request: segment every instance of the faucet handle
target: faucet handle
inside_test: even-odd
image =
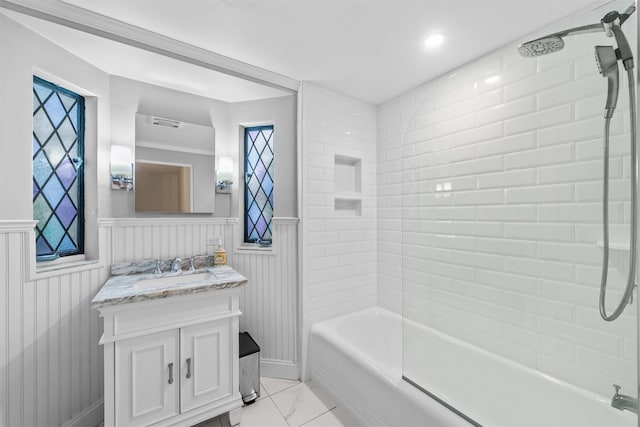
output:
[[[155,260],[155,267],[154,274],[160,274],[162,273],[161,268],[161,261],[159,258]]]
[[[194,271],[195,270],[194,261],[194,257],[191,257],[189,260],[189,266],[188,270],[190,271]]]
[[[622,387],[616,384],[613,384],[613,386],[615,390],[615,395],[618,396],[619,394],[619,392],[621,388]]]

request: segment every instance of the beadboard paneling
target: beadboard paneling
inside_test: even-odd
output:
[[[221,237],[228,254],[228,263],[250,280],[241,293],[240,308],[243,312],[240,321],[241,331],[248,331],[261,347],[261,358],[264,362],[273,361],[294,367],[298,362],[297,325],[297,218],[274,218],[274,246],[271,252],[236,250],[240,237],[239,222],[236,218],[183,218],[177,219],[155,218],[137,218],[133,219],[106,219],[99,222],[111,237],[110,263],[126,262],[144,259],[186,257],[211,252],[213,248],[207,248],[207,238]]]
[[[235,254],[238,221],[234,219],[145,219],[101,220],[99,231],[102,262],[38,275],[36,280],[27,280],[27,256],[34,232],[22,222],[0,222],[0,427],[27,426],[96,425],[102,419],[103,377],[103,352],[98,342],[103,328],[98,313],[90,307],[91,300],[108,277],[110,263],[158,257],[167,258],[206,253],[206,237],[221,237],[229,251],[229,263],[250,278],[250,284],[245,288],[243,298],[243,330],[249,331],[260,344],[263,359],[283,362],[293,367],[297,365],[296,317],[297,243],[297,220],[274,219],[274,250],[269,254]]]
[[[92,264],[81,270],[75,269],[73,273],[49,273],[47,277],[32,281],[25,280],[27,268],[27,256],[33,233],[17,224],[13,228],[5,222],[0,231],[0,344],[0,426],[49,426],[65,424],[92,407],[99,407],[103,395],[102,358],[98,343],[101,328],[97,313],[90,306],[90,300],[106,279],[106,273],[101,264]]]
[[[261,347],[261,357],[263,361],[278,361],[296,364],[298,360],[297,335],[297,220],[290,220],[274,218],[274,255],[235,253],[234,267],[248,278],[250,284],[242,290],[240,303],[243,314],[240,321],[241,331],[248,331]]]
[[[234,235],[234,227],[238,223],[237,219],[179,218],[133,218],[129,219],[106,219],[100,221],[100,226],[111,230],[111,247],[110,251],[111,263],[115,263],[158,258],[187,257],[207,253],[207,238],[221,238],[226,248],[233,248],[235,244]],[[230,261],[233,256],[232,251],[228,250]]]

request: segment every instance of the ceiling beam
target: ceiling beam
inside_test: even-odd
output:
[[[184,42],[75,6],[59,1],[21,0],[0,0],[0,7],[81,31],[191,64],[281,90],[291,93],[296,93],[299,87],[300,81],[288,77]]]

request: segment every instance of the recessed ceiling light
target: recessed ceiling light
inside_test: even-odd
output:
[[[426,47],[430,49],[435,48],[440,46],[444,43],[445,37],[445,35],[441,33],[435,33],[426,38],[424,42],[425,46]]]

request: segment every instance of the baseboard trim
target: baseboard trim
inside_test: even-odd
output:
[[[277,360],[261,359],[260,366],[260,372],[261,376],[293,380],[298,380],[300,377],[299,367],[298,363]]]
[[[300,378],[299,367],[298,363],[275,360],[263,359],[260,364],[261,376],[293,380],[297,380]],[[81,413],[62,425],[62,427],[96,427],[104,418],[104,403],[102,398]]]
[[[86,409],[81,413],[62,425],[62,427],[95,427],[104,420],[104,403],[103,399],[99,400]]]

